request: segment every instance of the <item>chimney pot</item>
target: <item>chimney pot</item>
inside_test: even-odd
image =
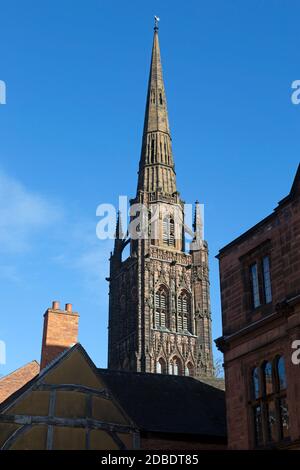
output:
[[[60,306],[60,302],[58,301],[53,301],[52,304],[52,309],[55,310],[59,310]]]
[[[65,306],[65,310],[68,312],[72,312],[72,304],[71,303],[67,303]]]

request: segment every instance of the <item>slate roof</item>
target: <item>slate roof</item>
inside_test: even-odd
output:
[[[98,369],[99,374],[126,413],[134,422],[140,430],[150,432],[185,434],[194,434],[200,436],[226,438],[225,392],[217,388],[190,377],[145,373],[141,373],[103,369]]]

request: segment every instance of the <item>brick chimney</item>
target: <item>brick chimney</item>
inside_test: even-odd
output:
[[[57,357],[60,353],[69,348],[78,342],[78,330],[79,314],[72,311],[72,304],[65,304],[65,310],[60,310],[60,305],[58,301],[53,301],[52,308],[48,308],[44,315],[44,321],[43,336],[41,358],[41,370],[50,362]]]

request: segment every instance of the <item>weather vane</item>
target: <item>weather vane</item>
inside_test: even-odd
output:
[[[158,23],[160,20],[161,19],[157,16],[154,16],[155,24],[154,30],[157,31],[158,29]]]

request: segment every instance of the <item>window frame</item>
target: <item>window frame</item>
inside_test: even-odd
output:
[[[273,299],[272,293],[272,289],[271,268],[271,258],[269,254],[266,254],[266,255],[262,257],[261,262],[262,280],[263,286],[263,292],[264,304],[268,304],[272,303]],[[265,266],[264,261],[268,259],[268,269],[266,273],[265,269]],[[268,292],[267,294],[268,289],[269,291],[270,298],[268,298]],[[267,275],[268,279],[265,279]]]
[[[164,358],[160,357],[156,362],[156,373],[161,374],[166,374],[167,370],[167,364]]]
[[[155,291],[154,296],[154,321],[153,319],[154,328],[161,330],[161,329],[166,330],[168,329],[168,317],[169,295],[169,291],[164,285],[160,285]],[[164,296],[164,303],[162,303],[162,299]],[[157,297],[160,300],[157,304]]]
[[[291,436],[284,436],[282,413],[282,411],[280,407],[283,400],[287,401],[287,388],[286,363],[284,354],[280,353],[271,359],[265,360],[251,368],[248,376],[250,379],[250,387],[247,388],[250,390],[250,397],[249,401],[252,425],[252,431],[253,447],[256,448],[275,447],[282,442],[289,441]],[[267,364],[272,364],[272,392],[267,393],[265,378],[265,369]],[[278,364],[280,359],[284,360],[285,380],[286,388],[281,388],[280,383],[278,369]],[[257,424],[255,418],[255,411],[260,407],[261,413],[261,430],[262,442],[257,442]],[[270,421],[269,411],[271,406],[274,406],[275,422],[274,435],[274,439],[270,439],[270,429],[269,425]],[[254,371],[258,369],[259,388],[258,395],[254,395]]]
[[[182,363],[179,357],[177,356],[173,356],[169,363],[169,374],[171,375],[180,376],[184,375],[182,373]],[[175,373],[175,369],[177,372],[178,373]],[[176,366],[176,369],[175,368]]]
[[[175,222],[174,218],[172,214],[168,214],[163,217],[162,222],[162,240],[164,245],[167,246],[175,248],[176,247],[175,230]]]
[[[255,262],[251,264],[249,268],[250,270],[250,281],[251,287],[252,303],[253,309],[256,309],[262,306],[261,297],[261,295],[259,269],[259,265],[256,260]],[[255,269],[255,280],[254,277],[254,267]],[[256,300],[257,298],[257,302],[256,304]]]
[[[177,304],[176,327],[176,331],[180,333],[191,333],[191,295],[186,289],[182,289],[177,297]],[[186,326],[186,329],[183,327]]]
[[[265,241],[238,258],[241,264],[242,281],[244,289],[243,298],[243,303],[247,321],[250,322],[253,320],[253,314],[266,314],[271,313],[274,300],[273,297],[272,272],[272,244],[271,239],[266,239]],[[255,306],[253,299],[253,291],[251,271],[251,267],[256,264],[257,266],[260,305]],[[265,282],[263,264],[263,259],[268,257],[269,263],[269,274],[271,298],[268,302],[265,292]]]

